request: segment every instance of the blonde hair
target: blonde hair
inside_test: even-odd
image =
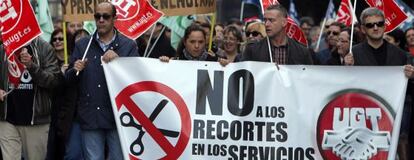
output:
[[[262,22],[253,22],[251,23],[246,27],[246,31],[256,31],[261,32],[259,33],[263,36],[261,37],[265,37],[267,36],[265,26]]]

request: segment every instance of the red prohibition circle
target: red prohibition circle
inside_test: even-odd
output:
[[[191,118],[187,106],[181,96],[175,91],[171,88],[161,83],[152,81],[145,81],[141,82],[138,82],[130,85],[125,88],[117,95],[115,99],[118,111],[124,105],[129,111],[132,115],[164,151],[166,154],[166,156],[160,159],[168,160],[173,159],[178,159],[185,149],[189,141],[191,129]],[[133,101],[130,97],[135,94],[144,91],[149,91],[156,92],[165,96],[170,100],[171,100],[178,110],[181,120],[181,126],[180,135],[178,140],[175,146],[173,146],[144,113]],[[130,155],[130,159],[136,159],[134,156]]]

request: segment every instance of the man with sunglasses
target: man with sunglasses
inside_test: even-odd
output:
[[[385,30],[385,20],[384,13],[380,10],[376,8],[372,7],[366,9],[362,12],[360,17],[361,23],[361,30],[366,36],[366,41],[354,46],[352,49],[352,54],[348,54],[345,58],[345,63],[348,65],[371,66],[388,66],[403,65],[407,64],[407,56],[404,51],[393,45],[389,43],[383,39]]]
[[[246,48],[242,56],[242,61],[254,61],[271,62],[283,65],[288,64],[313,64],[312,58],[310,53],[307,48],[296,41],[288,37],[285,31],[287,24],[287,11],[283,6],[279,5],[270,5],[266,10],[264,14],[264,20],[266,31],[268,37],[255,43],[249,43]]]
[[[75,45],[74,51],[70,59],[70,66],[65,75],[68,82],[78,86],[77,108],[78,119],[81,127],[81,134],[83,141],[83,151],[85,159],[96,160],[106,159],[104,155],[105,147],[107,143],[109,153],[107,158],[112,160],[123,159],[122,152],[111,104],[104,73],[101,63],[101,58],[105,64],[118,57],[138,56],[138,49],[135,41],[129,39],[120,33],[115,29],[114,24],[117,18],[115,6],[108,2],[102,2],[97,5],[94,16],[97,27],[97,31],[93,35],[80,39]],[[82,60],[83,54],[86,54],[86,59]],[[86,48],[90,49],[85,53]]]
[[[329,59],[331,59],[332,55],[332,54],[335,50],[336,52],[339,35],[342,29],[345,27],[344,24],[343,24],[339,22],[332,22],[334,23],[330,24],[328,28],[325,36],[326,38],[325,40],[328,45],[328,48],[324,49],[319,52],[316,53],[316,57],[322,65],[323,65],[327,64]]]

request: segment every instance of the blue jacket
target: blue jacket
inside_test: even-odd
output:
[[[88,61],[86,67],[80,72],[79,76],[76,76],[76,71],[73,67],[75,61],[82,58],[91,36],[89,36],[79,40],[76,44],[73,52],[70,58],[70,65],[65,75],[66,79],[69,83],[76,83],[78,87],[77,109],[78,117],[80,124],[83,129],[113,129],[116,127],[109,94],[101,61],[101,57],[106,51],[102,50],[96,38],[96,33],[95,33],[90,47],[86,57]],[[138,49],[135,41],[129,39],[117,32],[116,34],[115,40],[111,43],[109,49],[113,50],[121,57],[138,56]]]

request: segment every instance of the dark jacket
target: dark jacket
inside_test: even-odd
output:
[[[50,123],[51,105],[51,90],[60,83],[61,80],[59,76],[60,72],[57,63],[57,59],[54,50],[50,44],[46,42],[39,38],[35,38],[29,45],[33,53],[33,60],[34,62],[31,68],[28,68],[28,70],[33,79],[34,94],[33,109],[33,114],[31,123],[32,125]],[[0,89],[8,91],[8,78],[7,61],[5,60],[3,47],[1,47],[0,54],[1,65],[0,70],[1,70],[0,81]],[[0,120],[5,120],[7,116],[7,106],[6,104],[7,100],[0,102]]]
[[[313,64],[312,58],[311,54],[308,49],[294,40],[289,38],[288,39],[288,48],[287,55],[288,57],[287,64],[300,64],[309,65]],[[251,43],[247,45],[245,50],[242,56],[242,61],[256,61],[267,62],[271,62],[269,54],[268,43],[266,38],[264,38],[264,39],[260,41],[255,43]]]
[[[70,83],[76,84],[78,89],[77,108],[78,119],[82,129],[113,129],[116,127],[109,94],[102,65],[101,64],[101,56],[103,56],[106,51],[102,50],[96,37],[96,33],[95,33],[90,47],[86,57],[88,61],[85,68],[80,72],[79,76],[76,76],[76,71],[73,67],[75,60],[81,60],[86,49],[91,36],[89,36],[79,40],[75,45],[74,51],[71,56],[69,68],[65,74],[66,80]],[[138,49],[135,41],[129,39],[118,32],[116,32],[115,40],[111,43],[108,49],[112,49],[121,57],[138,56]]]
[[[332,51],[332,54],[330,58],[327,62],[326,65],[344,65],[344,62],[341,62],[345,60],[341,60],[341,57],[337,51],[336,49],[333,53]]]
[[[352,50],[353,55],[354,59],[354,65],[357,66],[378,66],[377,60],[373,54],[373,50],[372,49],[369,45],[367,41],[365,41],[353,47]],[[407,58],[406,52],[384,40],[384,45],[386,45],[386,50],[387,48],[386,55],[386,61],[385,65],[388,66],[395,66],[408,64],[410,63]]]

